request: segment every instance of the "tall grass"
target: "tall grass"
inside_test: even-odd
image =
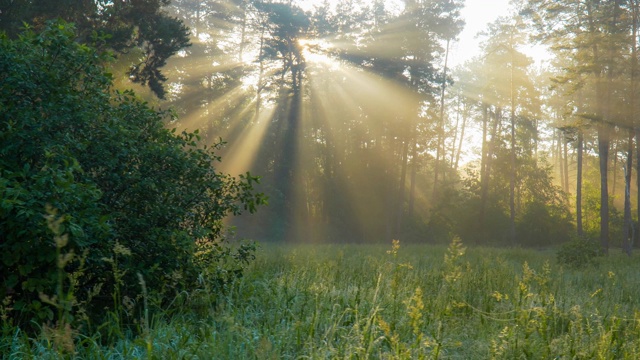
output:
[[[519,249],[466,248],[456,240],[447,247],[393,243],[389,245],[263,245],[258,257],[244,277],[236,282],[229,293],[223,296],[202,292],[183,294],[165,314],[145,321],[145,331],[142,337],[125,337],[113,344],[103,344],[98,337],[76,338],[75,354],[58,354],[43,338],[31,339],[12,328],[4,330],[0,350],[10,358],[21,358],[25,355],[43,358],[85,358],[118,359],[122,358],[312,359],[342,358],[355,359],[510,359],[521,358],[640,359],[640,280],[638,258],[614,254],[602,260],[600,266],[581,270],[564,269],[556,263],[554,253]]]

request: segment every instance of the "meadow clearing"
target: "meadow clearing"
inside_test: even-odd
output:
[[[599,265],[580,269],[560,267],[553,250],[467,248],[457,241],[446,247],[395,243],[386,245],[287,245],[261,244],[257,257],[243,278],[236,282],[224,296],[201,290],[179,296],[173,305],[140,323],[141,336],[132,336],[124,330],[118,340],[108,347],[96,336],[73,339],[73,352],[63,354],[56,350],[56,340],[49,337],[29,338],[18,330],[5,328],[0,349],[7,359],[31,358],[162,359],[517,359],[640,359],[640,275],[637,255],[629,258],[617,250],[599,260]]]

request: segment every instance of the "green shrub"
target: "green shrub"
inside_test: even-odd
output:
[[[178,134],[165,128],[164,122],[172,114],[153,109],[136,98],[134,92],[113,92],[111,76],[102,65],[109,60],[109,55],[100,53],[95,47],[77,43],[73,25],[59,21],[50,23],[40,34],[27,30],[17,41],[0,36],[0,255],[0,300],[10,296],[14,302],[12,318],[20,325],[34,319],[38,322],[53,320],[53,313],[40,299],[40,294],[53,294],[56,283],[56,249],[44,219],[47,204],[64,214],[60,231],[68,236],[67,251],[85,255],[84,272],[73,280],[79,301],[90,289],[103,288],[89,306],[89,311],[98,314],[117,305],[121,299],[112,300],[114,292],[135,300],[140,293],[138,274],[144,278],[148,289],[158,294],[160,302],[167,301],[177,292],[198,286],[203,273],[212,274],[211,282],[221,282],[216,272],[207,269],[223,259],[236,259],[240,264],[251,256],[230,256],[229,244],[225,240],[222,219],[245,210],[253,212],[265,199],[252,190],[257,178],[247,174],[237,179],[216,171],[214,165],[219,159],[214,152],[221,144],[208,147],[200,144],[198,132]],[[113,261],[118,248],[130,254]],[[69,265],[64,271],[74,273],[79,265]]]
[[[592,266],[597,266],[599,257],[603,255],[600,245],[595,241],[586,237],[578,237],[564,244],[563,244],[557,253],[557,259],[560,264],[563,264],[573,268],[582,268]]]
[[[569,237],[573,230],[568,210],[564,204],[547,204],[535,200],[528,203],[524,206],[523,212],[517,222],[517,226],[518,242],[526,246],[548,246],[558,244]]]

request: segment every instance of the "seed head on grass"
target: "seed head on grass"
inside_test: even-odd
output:
[[[387,250],[387,254],[393,255],[394,258],[397,257],[398,251],[400,247],[400,241],[396,239],[393,239],[392,242],[392,246],[391,250]]]
[[[56,352],[64,354],[74,354],[76,349],[74,339],[77,335],[75,331],[71,327],[70,323],[59,323],[52,327],[45,324],[43,330],[43,334],[48,343],[49,342],[52,343],[54,348]]]
[[[51,296],[44,293],[39,293],[39,297],[42,302],[50,305],[57,309],[57,322],[53,327],[46,323],[43,328],[43,334],[48,343],[52,343],[56,351],[67,354],[71,354],[75,353],[75,345],[74,340],[78,332],[71,327],[74,320],[74,310],[78,308],[79,304],[74,293],[77,282],[77,278],[83,273],[84,258],[75,256],[73,249],[63,252],[69,244],[69,239],[68,234],[64,232],[63,222],[65,221],[65,216],[59,216],[56,209],[47,204],[45,217],[48,227],[53,233],[56,253],[57,281],[55,294]],[[79,262],[80,266],[75,272],[70,274],[66,272],[65,268],[73,261]],[[69,286],[64,286],[67,281]]]
[[[405,301],[406,306],[412,332],[415,337],[415,345],[418,346],[420,345],[424,336],[422,332],[422,327],[424,323],[423,315],[424,309],[423,294],[422,290],[419,286],[415,291],[412,297]]]
[[[13,302],[12,297],[8,295],[8,296],[5,297],[0,305],[0,319],[4,325],[5,324],[9,321],[9,314],[13,311],[13,307],[12,306]]]
[[[444,280],[449,284],[455,283],[457,281],[462,277],[462,273],[461,258],[465,255],[466,249],[463,245],[459,237],[454,237],[451,242],[444,257]]]

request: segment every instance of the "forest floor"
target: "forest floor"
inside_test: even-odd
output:
[[[71,352],[62,355],[50,338],[28,338],[15,329],[4,332],[0,345],[4,358],[199,359],[483,359],[596,359],[640,359],[640,260],[637,255],[628,258],[617,249],[599,260],[599,265],[580,269],[569,269],[558,265],[554,250],[467,248],[454,241],[448,246],[408,245],[397,243],[386,245],[287,245],[263,244],[255,261],[244,276],[223,296],[195,291],[177,307],[152,318],[142,336],[125,337],[110,346],[100,345],[100,338],[76,338]]]

